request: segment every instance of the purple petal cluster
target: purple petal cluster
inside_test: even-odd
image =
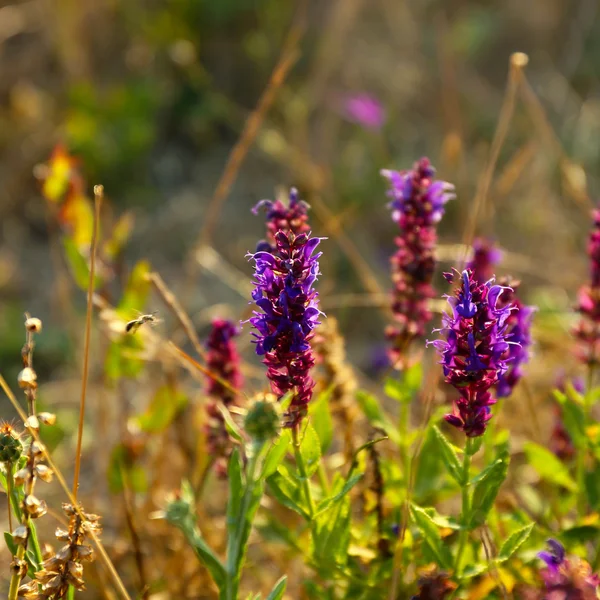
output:
[[[240,359],[234,339],[241,332],[231,321],[220,319],[213,319],[211,329],[206,343],[207,349],[207,366],[209,371],[218,376],[219,380],[208,377],[206,381],[206,392],[211,397],[206,406],[207,416],[206,431],[208,452],[215,460],[215,468],[219,476],[225,477],[227,468],[227,459],[231,450],[231,445],[223,417],[217,406],[219,400],[227,407],[234,403],[236,395],[233,390],[240,390],[243,384],[243,377],[240,370]]]
[[[361,93],[356,95],[348,96],[345,100],[343,110],[344,115],[348,120],[363,126],[367,129],[377,130],[381,128],[385,122],[385,111],[381,103],[372,95],[365,93]]]
[[[430,342],[439,352],[446,382],[456,388],[460,395],[454,404],[453,412],[444,417],[448,422],[463,431],[469,438],[482,435],[491,416],[491,406],[497,402],[492,393],[492,389],[507,370],[507,357],[511,343],[507,339],[507,322],[511,314],[512,306],[498,302],[506,287],[493,284],[493,279],[481,284],[474,281],[471,270],[464,270],[460,276],[460,285],[453,297],[447,297],[452,313],[443,315],[441,332],[444,338]],[[445,274],[448,281],[452,283],[456,274]]]
[[[479,283],[483,283],[494,276],[495,266],[501,262],[502,258],[502,252],[494,242],[488,239],[482,238],[474,239],[473,246],[473,252],[471,260],[467,263],[466,267],[472,271],[474,280]]]
[[[315,359],[310,344],[315,328],[319,323],[318,295],[313,286],[319,274],[319,258],[322,253],[314,253],[321,240],[304,233],[297,235],[291,231],[279,231],[274,235],[275,247],[273,252],[259,251],[250,256],[255,261],[255,277],[252,297],[258,309],[249,320],[256,330],[254,334],[257,354],[263,356],[272,390],[280,399],[288,392],[294,393],[286,417],[286,425],[292,427],[297,426],[306,413],[313,392],[314,382],[310,375]]]
[[[566,557],[565,550],[561,543],[553,539],[547,540],[548,550],[537,553],[538,557],[546,563],[546,567],[541,573],[546,589],[545,600],[596,600],[598,590],[600,586],[600,578],[592,572],[590,565],[585,561],[577,557]]]
[[[273,252],[275,248],[275,237],[278,231],[291,232],[297,235],[310,232],[310,227],[308,223],[308,213],[309,205],[304,201],[299,199],[298,190],[292,187],[289,194],[289,203],[287,206],[279,199],[274,201],[270,200],[260,200],[252,210],[255,215],[263,208],[266,212],[267,239],[260,242],[257,246],[257,251],[269,251]]]
[[[588,241],[588,255],[591,263],[590,274],[590,283],[579,290],[578,309],[582,317],[573,333],[580,342],[579,355],[582,361],[591,366],[596,365],[600,360],[600,210],[594,210],[593,215],[594,226]]]
[[[436,263],[435,250],[437,239],[436,226],[443,216],[445,204],[454,197],[452,184],[434,179],[435,171],[427,158],[422,158],[408,171],[395,171],[383,170],[382,175],[389,179],[390,185],[388,195],[391,199],[389,206],[392,212],[392,218],[400,227],[400,234],[396,239],[397,250],[391,259],[392,278],[394,286],[392,304],[395,324],[387,329],[386,335],[392,346],[390,353],[393,364],[397,364],[412,340],[424,334],[426,325],[432,318],[428,301],[436,295],[432,283]]]
[[[507,321],[507,338],[511,343],[509,347],[507,359],[508,369],[505,373],[500,375],[496,390],[498,397],[509,397],[524,373],[523,367],[529,360],[532,342],[531,329],[532,319],[537,308],[524,305],[517,295],[520,282],[507,278],[499,281],[505,291],[499,300],[499,305],[509,305],[513,308]]]

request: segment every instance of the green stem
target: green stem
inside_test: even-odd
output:
[[[8,596],[8,600],[17,600],[18,596],[18,590],[22,579],[18,568],[11,576],[9,592]],[[24,558],[25,554],[25,549],[23,545],[19,544],[15,558],[15,562],[18,563]]]
[[[469,478],[471,459],[471,454],[472,438],[467,438],[464,454],[463,465],[463,482],[461,486],[462,494],[461,525],[459,540],[459,544],[454,564],[455,577],[458,577],[461,566],[461,560],[468,537],[468,522],[470,511],[470,501]]]
[[[298,432],[298,427],[294,427],[292,430],[292,438],[296,463],[302,482],[304,493],[309,509],[309,518],[312,522],[316,510],[310,487],[310,482],[307,473],[306,468],[300,449],[300,444]]]
[[[403,475],[408,488],[409,454],[408,433],[409,410],[410,406],[408,402],[403,402],[400,407],[399,424],[399,432],[401,444],[401,455],[400,457],[403,470]]]
[[[246,474],[246,483],[239,514],[237,518],[237,525],[232,543],[228,546],[226,565],[226,576],[224,592],[223,596],[225,600],[237,600],[240,577],[240,572],[238,572],[239,559],[240,553],[244,551],[242,545],[242,541],[244,534],[244,525],[256,482],[255,477],[258,458],[261,452],[262,448],[253,448],[248,463]]]
[[[329,483],[326,471],[322,461],[320,461],[318,467],[318,475],[320,484],[322,489],[325,496],[329,496]]]

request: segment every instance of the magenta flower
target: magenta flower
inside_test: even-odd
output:
[[[396,239],[397,250],[391,259],[392,280],[394,285],[392,307],[395,323],[387,329],[386,336],[391,343],[390,357],[393,364],[397,364],[413,339],[425,334],[425,327],[432,317],[428,302],[436,295],[432,283],[436,263],[435,250],[437,239],[436,226],[443,216],[445,203],[454,197],[452,184],[433,179],[435,171],[426,157],[414,164],[413,170],[399,172],[383,170],[381,174],[388,178],[390,185],[388,195],[391,199],[392,219],[400,226],[400,234]]]
[[[265,250],[268,251],[274,251],[275,247],[275,236],[279,230],[286,232],[290,231],[297,235],[303,233],[309,234],[310,230],[307,213],[309,206],[307,203],[299,199],[298,190],[292,187],[289,194],[289,203],[287,207],[280,199],[274,201],[270,200],[261,200],[251,211],[256,215],[263,208],[266,212],[267,240],[259,242],[257,246],[257,251]]]
[[[344,116],[349,120],[371,130],[378,130],[384,125],[386,117],[384,109],[381,103],[374,97],[366,93],[360,93],[355,95],[349,96],[345,99],[343,109]]]
[[[590,235],[588,243],[588,254],[591,264],[590,275],[591,283],[582,287],[579,292],[578,309],[582,317],[579,323],[574,330],[574,334],[579,341],[579,355],[582,361],[591,366],[596,365],[600,359],[600,234],[600,210],[593,210],[594,227]]]
[[[445,415],[446,421],[465,432],[468,437],[476,437],[482,435],[491,416],[491,406],[497,402],[491,392],[501,376],[507,371],[507,356],[510,344],[506,335],[507,323],[513,307],[509,305],[501,305],[499,299],[506,287],[493,284],[493,279],[481,284],[474,281],[470,270],[465,270],[461,275],[461,284],[454,297],[446,296],[452,310],[451,314],[445,313],[442,318],[442,328],[436,331],[442,332],[442,338],[429,343],[435,346],[441,357],[445,380],[459,392],[459,398],[455,401],[452,413]],[[453,282],[454,274],[445,274],[448,281]]]
[[[218,400],[228,407],[235,402],[236,395],[233,390],[240,390],[243,384],[243,377],[240,370],[240,358],[233,338],[239,335],[239,329],[232,322],[221,319],[214,319],[211,328],[207,341],[207,366],[210,372],[218,376],[219,380],[210,377],[206,378],[206,391],[211,400],[206,404],[207,418],[206,430],[208,452],[215,460],[215,468],[219,476],[225,477],[227,469],[227,459],[231,450],[231,445],[223,417],[217,405]]]
[[[258,309],[249,320],[255,329],[256,354],[264,357],[263,363],[267,365],[267,376],[271,383],[272,390],[280,399],[288,392],[294,393],[286,417],[286,425],[292,427],[297,426],[307,412],[307,406],[312,396],[314,382],[309,373],[316,362],[310,344],[319,321],[318,294],[312,287],[319,274],[318,258],[322,255],[313,253],[320,242],[320,238],[311,238],[305,233],[296,235],[291,231],[279,231],[275,236],[275,252],[259,251],[250,255],[255,264],[255,287],[252,297]]]

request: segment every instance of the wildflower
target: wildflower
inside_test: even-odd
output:
[[[23,446],[19,439],[19,435],[9,423],[5,422],[0,422],[0,462],[12,464],[16,463],[20,457],[23,451]]]
[[[505,278],[498,282],[506,289],[499,300],[499,305],[510,305],[512,309],[507,321],[507,339],[513,343],[509,346],[507,359],[508,371],[500,376],[497,386],[497,397],[508,397],[511,393],[523,375],[523,366],[529,361],[530,349],[532,342],[531,330],[532,318],[537,308],[531,306],[527,306],[519,299],[517,294],[520,282]]]
[[[448,297],[448,302],[452,310],[451,314],[444,313],[440,331],[445,337],[429,343],[435,346],[441,356],[445,381],[457,389],[460,395],[454,404],[453,412],[445,416],[446,421],[465,432],[468,437],[477,437],[484,433],[487,421],[491,418],[491,406],[497,402],[490,392],[507,370],[507,356],[510,343],[506,336],[507,324],[512,309],[511,305],[500,305],[499,299],[506,288],[493,284],[493,279],[481,284],[474,281],[470,269],[461,273],[461,284],[454,297]],[[454,274],[445,274],[448,281],[453,282]]]
[[[539,552],[538,557],[546,563],[546,567],[541,573],[546,589],[545,600],[597,600],[597,591],[600,585],[600,577],[594,574],[589,564],[584,560],[574,556],[567,558],[564,547],[556,540],[550,538],[547,542],[548,551]]]
[[[291,231],[280,231],[275,234],[275,252],[259,251],[250,255],[255,264],[255,287],[252,297],[259,311],[255,310],[249,321],[256,330],[254,334],[257,354],[264,357],[263,363],[267,365],[267,373],[273,393],[280,399],[289,391],[293,394],[286,418],[288,427],[296,426],[306,413],[308,404],[312,396],[314,382],[310,375],[315,359],[310,344],[315,328],[319,323],[318,297],[313,285],[319,273],[318,258],[322,255],[313,253],[321,240],[302,233],[298,235]]]
[[[218,407],[218,401],[227,407],[235,402],[235,390],[241,389],[243,379],[240,369],[240,358],[233,338],[239,334],[239,330],[232,322],[221,319],[214,319],[212,324],[207,343],[207,365],[210,372],[219,378],[208,377],[206,390],[211,399],[206,406],[208,418],[206,429],[208,450],[210,455],[215,459],[215,467],[218,474],[223,478],[226,474],[226,459],[229,455],[231,447],[225,424],[224,419]]]
[[[253,440],[260,444],[272,439],[277,436],[279,425],[279,418],[275,406],[270,402],[266,400],[259,400],[252,405],[248,412],[244,421],[244,428]]]
[[[600,210],[593,210],[594,227],[589,237],[587,250],[591,265],[590,273],[591,277],[590,283],[581,287],[579,292],[578,309],[582,317],[579,323],[574,330],[574,334],[580,343],[579,355],[582,361],[592,367],[599,362],[600,340]]]
[[[267,240],[260,241],[257,247],[256,251],[274,251],[276,245],[275,241],[275,237],[278,231],[282,231],[286,232],[290,231],[297,235],[304,233],[308,234],[310,230],[308,223],[308,216],[307,212],[309,207],[307,203],[299,199],[298,190],[292,186],[289,195],[289,203],[287,207],[280,199],[274,201],[268,200],[261,200],[251,211],[256,215],[262,209],[266,209]]]
[[[390,352],[392,363],[396,365],[413,338],[424,335],[426,325],[432,318],[428,305],[429,300],[436,295],[432,283],[435,265],[436,226],[443,216],[445,203],[454,197],[453,186],[445,182],[433,179],[435,171],[427,158],[423,158],[414,165],[413,170],[399,172],[395,171],[383,170],[381,174],[388,178],[391,186],[388,195],[393,200],[388,204],[392,211],[392,219],[399,225],[401,232],[396,239],[397,250],[391,259],[392,280],[394,285],[392,307],[396,323],[388,328],[386,335],[392,345]]]
[[[343,109],[344,116],[350,121],[361,125],[367,129],[376,130],[380,129],[383,125],[385,121],[385,111],[381,103],[372,95],[365,93],[358,94],[349,96],[345,99]]]
[[[502,260],[502,252],[495,243],[487,239],[479,238],[473,242],[473,252],[471,260],[467,263],[466,268],[471,269],[475,281],[479,283],[483,283],[494,276],[494,267]]]

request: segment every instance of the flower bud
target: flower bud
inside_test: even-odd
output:
[[[21,455],[23,448],[21,443],[12,429],[8,430],[5,427],[0,433],[0,462],[9,462],[13,463],[17,461]]]
[[[30,367],[26,367],[18,374],[18,385],[23,389],[35,389],[37,386],[37,375],[34,370]]]
[[[272,403],[265,401],[258,401],[249,409],[244,422],[245,429],[253,440],[259,442],[263,442],[274,438],[277,434],[279,427],[279,416],[275,407]]]
[[[30,317],[25,320],[25,327],[28,332],[35,333],[40,333],[42,329],[42,322],[39,318]]]

